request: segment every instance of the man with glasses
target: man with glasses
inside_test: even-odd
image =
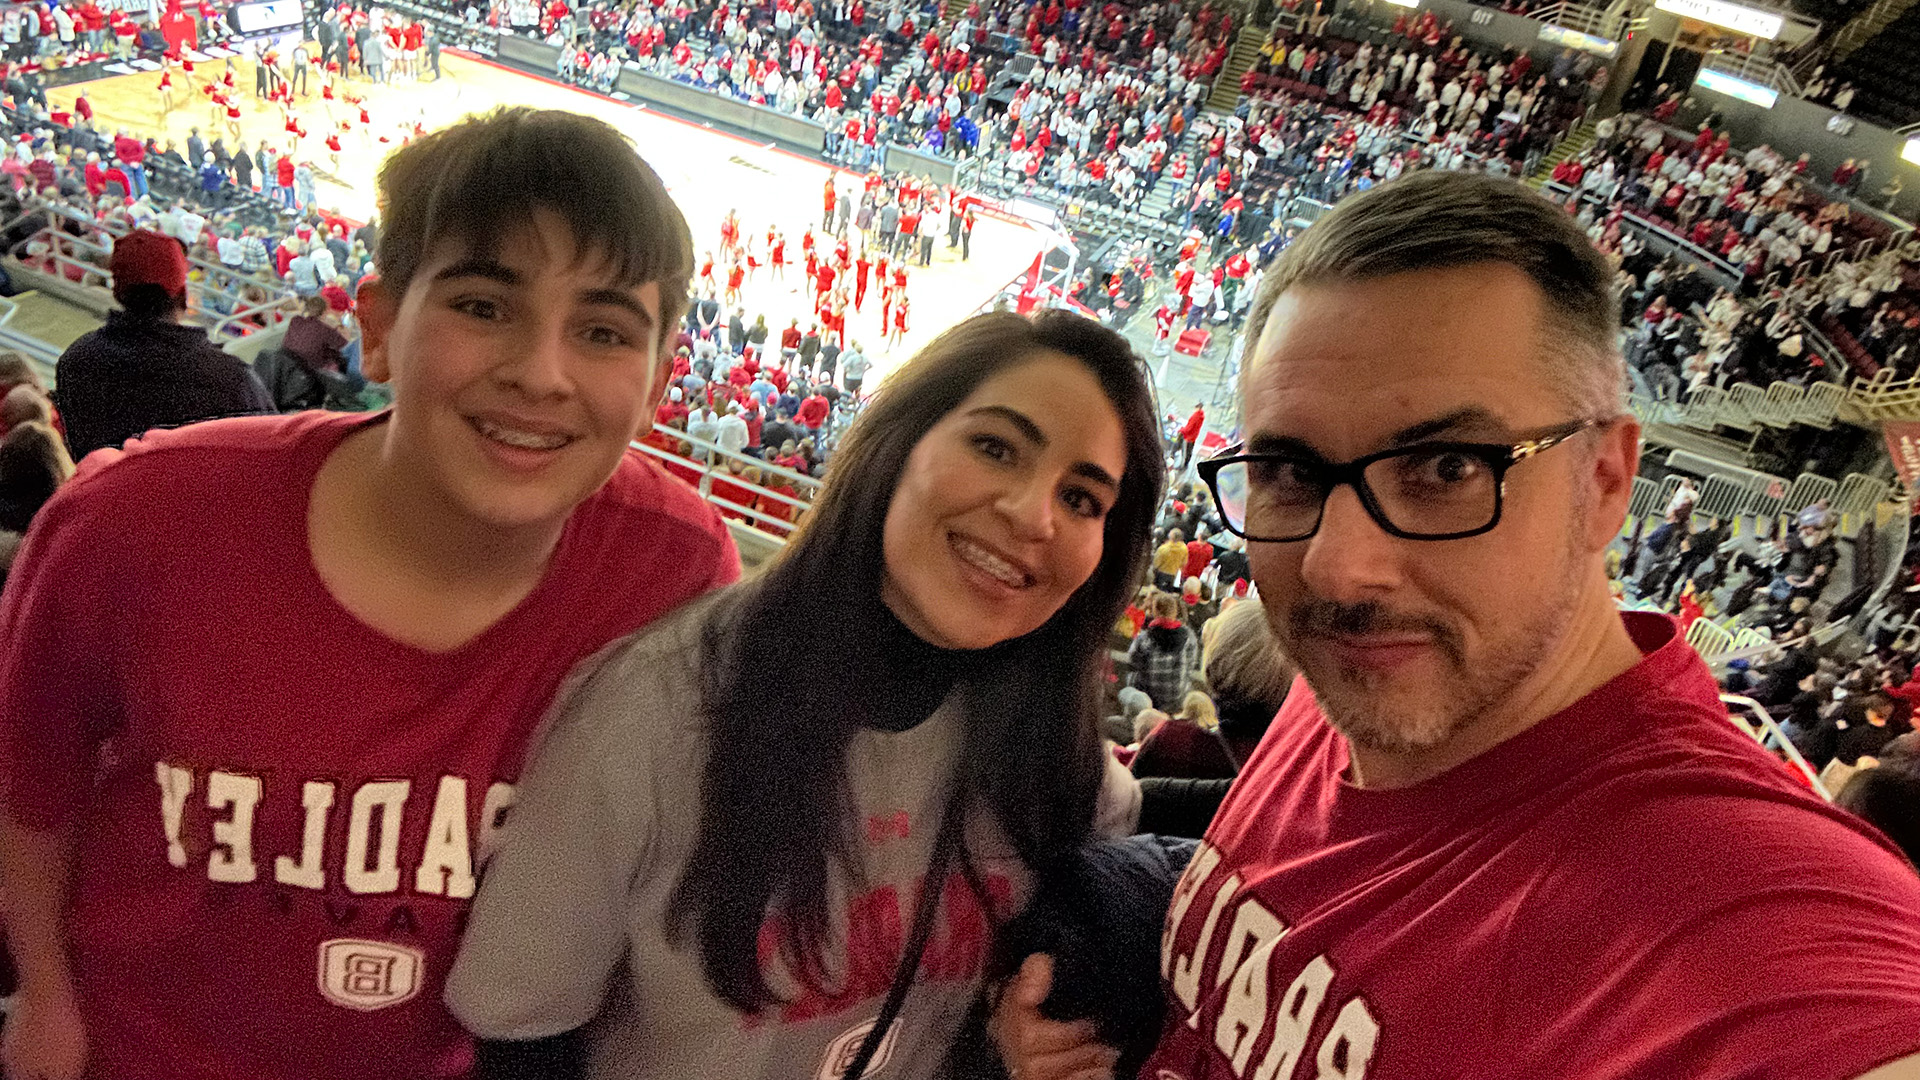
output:
[[[1742,1078],[1895,1080],[1920,1076],[1920,882],[1883,836],[1823,802],[1728,720],[1710,673],[1663,614],[1619,612],[1610,597],[1603,557],[1622,525],[1638,463],[1638,425],[1623,413],[1613,272],[1565,213],[1509,181],[1424,171],[1347,200],[1315,224],[1274,266],[1250,315],[1241,401],[1245,445],[1200,466],[1230,529],[1244,536],[1271,628],[1304,675],[1241,773],[1176,891],[1165,925],[1161,968],[1170,1015],[1141,1076],[1159,1080]],[[1113,1059],[1075,1027],[1042,1018],[1043,965],[1033,965],[1002,1001],[995,1035],[1018,1080],[1095,1075]]]

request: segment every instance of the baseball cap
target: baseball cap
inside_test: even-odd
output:
[[[173,238],[151,230],[136,230],[116,240],[110,259],[109,268],[117,287],[148,284],[161,286],[169,295],[176,295],[184,291],[188,268],[184,251],[178,241]]]

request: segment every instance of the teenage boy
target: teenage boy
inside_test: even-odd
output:
[[[394,407],[374,416],[313,413],[209,422],[99,453],[41,514],[0,601],[0,907],[22,981],[4,1032],[4,1073],[19,1080],[345,1077],[417,1080],[466,1074],[472,1046],[441,1004],[441,990],[493,832],[510,804],[526,741],[569,670],[594,651],[738,574],[737,554],[715,512],[629,448],[658,401],[693,262],[687,226],[659,180],[611,126],[567,113],[512,109],[469,120],[398,150],[381,169],[380,277],[359,291],[366,375],[393,386]]]

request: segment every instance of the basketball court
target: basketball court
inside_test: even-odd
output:
[[[447,49],[441,60],[442,78],[377,85],[360,78],[338,80],[335,97],[364,98],[370,125],[358,124],[360,108],[343,100],[323,102],[318,68],[309,73],[309,94],[296,100],[293,113],[308,134],[301,140],[286,131],[281,108],[254,97],[254,62],[233,56],[242,135],[236,141],[199,86],[224,74],[226,57],[196,53],[191,85],[175,70],[171,111],[161,107],[158,68],[48,90],[56,109],[69,109],[84,90],[95,112],[95,127],[105,132],[124,126],[135,134],[173,140],[182,152],[194,127],[209,143],[219,134],[232,150],[242,141],[252,151],[263,138],[281,152],[297,140],[297,158],[313,164],[319,205],[360,221],[374,213],[377,166],[419,123],[429,130],[506,104],[562,109],[599,117],[626,133],[660,175],[688,218],[698,261],[719,249],[719,224],[729,209],[736,212],[744,233],[761,248],[770,226],[786,233],[788,267],[782,280],[762,265],[741,290],[748,323],[762,313],[775,333],[796,317],[804,331],[814,314],[804,286],[800,238],[811,227],[821,239],[822,186],[829,175],[839,176],[842,195],[857,190],[861,177],[816,160]],[[884,340],[878,282],[870,283],[863,311],[848,314],[848,334],[875,362],[867,380],[871,386],[920,345],[988,303],[1051,242],[1040,229],[978,215],[968,262],[938,238],[931,267],[909,269],[909,330],[891,350]],[[353,129],[343,134],[337,170],[323,140],[348,119]],[[723,286],[727,267],[720,265],[714,274]],[[501,191],[503,203],[518,193]]]

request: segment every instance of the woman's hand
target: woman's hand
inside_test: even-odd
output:
[[[1051,988],[1052,957],[1038,954],[1028,957],[1004,990],[989,1024],[989,1031],[1012,1080],[1110,1080],[1119,1052],[1097,1041],[1090,1021],[1061,1022],[1049,1019],[1039,1011]]]
[[[82,1076],[86,1055],[86,1036],[77,1003],[70,993],[33,993],[23,988],[13,999],[0,1040],[0,1071],[10,1080],[78,1080]]]

